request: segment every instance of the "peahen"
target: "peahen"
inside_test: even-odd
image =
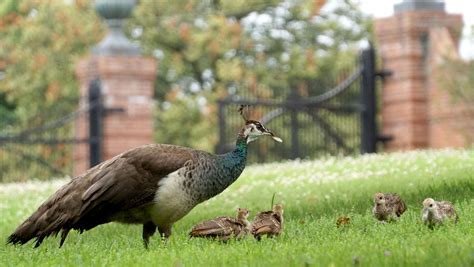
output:
[[[143,224],[143,244],[148,247],[149,239],[157,230],[166,239],[170,237],[173,224],[193,209],[196,205],[217,195],[227,188],[239,177],[246,165],[248,143],[264,135],[270,136],[276,141],[282,141],[258,121],[248,119],[244,107],[241,105],[240,112],[245,121],[245,125],[238,134],[235,149],[229,153],[217,155],[202,151],[180,146],[161,144],[146,145],[129,150],[90,169],[83,174],[74,178],[58,190],[48,199],[8,237],[7,243],[16,244],[24,244],[35,238],[35,247],[39,246],[46,237],[61,232],[60,247],[62,246],[70,230],[73,229],[82,232],[112,221],[130,224]]]

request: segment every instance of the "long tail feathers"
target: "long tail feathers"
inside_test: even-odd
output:
[[[39,234],[37,229],[36,229],[32,232],[23,232],[18,230],[22,230],[21,228],[17,229],[14,233],[9,236],[7,240],[7,244],[18,245],[23,245],[29,242],[30,240],[35,239],[34,241],[35,243],[34,248],[36,248],[40,246],[44,239],[52,234],[57,234],[56,230],[55,232],[43,233]],[[60,247],[61,247],[64,242],[65,237],[66,239],[67,234],[68,233],[64,234],[64,230],[63,232]]]
[[[61,236],[60,247],[63,245],[66,238],[71,228],[69,228],[65,225],[65,221],[60,218],[59,214],[55,214],[49,210],[41,210],[39,209],[29,218],[24,222],[9,236],[7,240],[7,244],[19,245],[23,245],[34,239],[35,244],[34,246],[35,248],[39,247],[45,238],[51,235],[56,235],[62,230]],[[45,216],[46,213],[50,216]]]
[[[37,236],[35,243],[34,248],[36,248],[40,246],[44,239],[46,237],[42,235],[38,237]]]
[[[65,240],[70,230],[69,228],[63,228],[61,234],[61,239],[59,247],[60,249],[64,243]]]
[[[8,237],[7,244],[9,243],[15,245],[19,244],[21,245],[25,244],[30,240],[36,237],[37,239],[39,238],[36,234],[37,230],[35,228],[34,224],[27,220],[18,227],[13,234],[12,234]],[[41,241],[39,241],[40,244],[42,240]],[[38,239],[37,242],[38,243]]]

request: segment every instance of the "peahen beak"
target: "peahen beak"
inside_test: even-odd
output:
[[[270,135],[273,140],[278,142],[282,143],[282,139],[279,137],[273,134],[275,133],[268,131],[267,134]]]

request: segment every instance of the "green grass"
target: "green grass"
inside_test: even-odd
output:
[[[248,167],[236,183],[219,196],[197,207],[187,216],[175,224],[173,235],[167,244],[162,244],[156,236],[152,238],[149,250],[144,250],[141,239],[141,226],[112,223],[98,227],[81,235],[75,232],[70,234],[63,248],[58,249],[59,238],[48,238],[39,249],[33,249],[31,244],[21,247],[0,245],[0,266],[238,266],[346,266],[355,264],[361,266],[474,266],[474,150],[442,150],[365,156],[354,158],[341,158],[331,157],[315,161],[297,161]],[[222,243],[200,239],[189,239],[186,234],[194,223],[220,215],[233,215],[236,207],[246,207],[254,212],[269,209],[272,194],[276,192],[276,201],[285,204],[285,230],[281,237],[259,241],[251,239]],[[5,240],[18,224],[23,220],[65,180],[49,182],[31,182],[25,185],[17,184],[0,185],[0,236]],[[420,222],[421,203],[425,197],[449,200],[454,203],[460,217],[459,224],[448,224],[431,231]],[[372,195],[378,192],[398,192],[405,200],[409,208],[398,223],[380,224],[371,217]],[[347,227],[337,228],[335,224],[336,218],[342,215],[351,216],[351,222]]]

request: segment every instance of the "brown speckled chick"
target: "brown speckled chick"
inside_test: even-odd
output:
[[[192,237],[198,237],[215,238],[222,241],[226,241],[233,237],[240,238],[244,237],[250,233],[250,223],[247,219],[249,215],[249,210],[239,208],[237,211],[237,218],[234,218],[226,216],[218,217],[214,219],[208,221],[204,221],[194,226],[189,234]]]
[[[336,225],[338,228],[341,227],[348,225],[350,222],[350,217],[345,216],[342,216],[338,217],[336,221]]]
[[[458,220],[458,216],[453,206],[450,202],[446,201],[436,201],[431,198],[426,198],[423,202],[422,219],[425,225],[429,226],[431,228],[436,225],[442,224],[446,219],[452,219],[456,223]]]
[[[376,193],[374,196],[374,207],[372,211],[375,218],[380,221],[385,222],[392,221],[396,221],[407,209],[405,204],[403,200],[397,194],[389,193]]]
[[[282,232],[283,228],[283,207],[281,204],[273,205],[273,210],[269,211],[261,212],[256,215],[254,220],[252,224],[252,233],[256,239],[260,240],[262,235],[266,235],[271,237],[274,236],[278,236]]]

